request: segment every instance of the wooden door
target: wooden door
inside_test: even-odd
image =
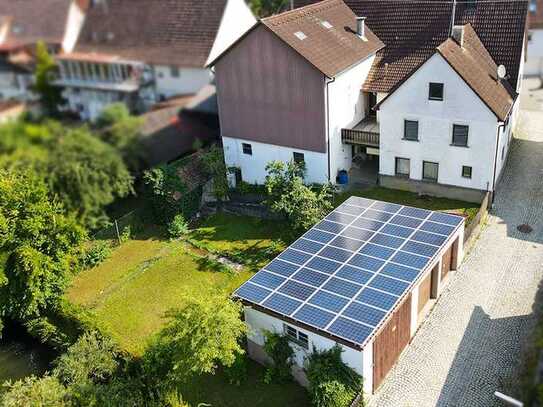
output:
[[[375,391],[381,383],[387,374],[394,365],[402,351],[409,342],[410,338],[411,308],[411,293],[392,315],[374,340],[373,349],[373,390]]]
[[[427,276],[423,279],[419,286],[418,299],[418,313],[420,314],[423,309],[430,299],[431,298],[432,284],[432,272],[429,272]]]
[[[441,280],[443,280],[447,275],[451,269],[452,255],[453,245],[451,245],[447,251],[443,254],[442,261],[441,276]]]

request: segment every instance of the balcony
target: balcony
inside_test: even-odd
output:
[[[379,148],[379,143],[380,139],[379,134],[379,124],[375,117],[367,117],[351,128],[345,128],[341,130],[342,140],[343,143],[367,146],[377,148]]]

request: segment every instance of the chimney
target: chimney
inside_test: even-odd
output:
[[[357,35],[361,38],[365,38],[365,21],[366,17],[356,17],[356,23],[357,23],[356,27],[356,31]]]
[[[464,32],[464,26],[458,25],[454,25],[452,31],[452,37],[462,48],[463,46]]]

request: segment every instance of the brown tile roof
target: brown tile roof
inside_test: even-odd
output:
[[[501,121],[505,120],[513,104],[513,99],[509,90],[509,85],[501,82],[497,76],[497,66],[473,29],[469,23],[464,28],[463,42],[461,47],[455,40],[449,38],[436,49],[443,57],[481,99],[496,115]]]
[[[356,16],[345,4],[342,0],[325,0],[316,4],[283,13],[260,20],[262,23],[328,77],[332,77],[356,63],[366,58],[385,46],[374,33],[366,27],[365,34],[367,41],[362,39],[356,35]],[[295,35],[300,31],[307,37],[302,40]],[[328,22],[332,27],[325,27],[322,22]]]
[[[386,45],[378,54],[368,78],[362,89],[367,91],[388,92],[407,77],[433,54],[438,46],[448,38],[452,9],[452,3],[428,0],[417,2],[406,0],[346,0],[347,5],[359,16],[367,16],[367,24]],[[508,2],[479,2],[473,9],[465,2],[456,3],[455,24],[460,25],[470,23],[496,63],[505,65],[510,76],[509,81],[513,89],[516,89],[521,60],[528,2],[516,0]],[[316,2],[316,0],[295,0],[295,6],[302,6]]]
[[[90,7],[74,52],[86,53],[109,54],[128,59],[133,59],[155,64],[174,65],[185,67],[203,67],[213,46],[221,21],[227,0],[106,0],[104,4]]]
[[[51,44],[61,44],[63,40],[67,23],[69,10],[72,0],[0,0],[0,15],[9,18],[8,24],[10,24],[6,44],[10,44],[12,47],[33,44],[40,40],[44,41]]]

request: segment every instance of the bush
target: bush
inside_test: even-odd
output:
[[[82,259],[83,267],[86,269],[92,268],[98,265],[107,259],[111,255],[112,251],[109,242],[105,241],[98,241],[85,251]]]
[[[32,376],[12,383],[8,381],[3,384],[0,393],[0,405],[4,407],[37,406],[58,407],[69,406],[67,399],[67,393],[66,389],[55,377],[47,376],[40,378]]]
[[[130,240],[132,236],[132,229],[130,225],[128,225],[123,228],[121,233],[120,234],[120,243],[124,243]]]
[[[237,354],[236,358],[234,362],[231,366],[226,366],[224,369],[225,374],[230,384],[235,384],[233,385],[239,386],[248,379],[248,363],[247,358],[245,354]]]
[[[286,336],[270,332],[265,332],[265,340],[264,349],[267,354],[273,361],[273,365],[267,368],[265,379],[266,383],[274,382],[283,383],[291,380],[291,368],[293,364],[293,359],[294,352],[290,345],[289,340]]]
[[[308,358],[306,364],[306,370],[309,383],[309,389],[313,405],[317,407],[346,407],[355,398],[358,393],[362,391],[362,378],[351,368],[344,363],[341,358],[342,349],[338,344],[334,348],[323,351],[318,351],[314,349],[312,354]]]
[[[178,239],[183,237],[187,234],[189,230],[188,228],[188,224],[182,214],[176,214],[173,219],[168,226],[168,230],[169,236],[173,239]]]

